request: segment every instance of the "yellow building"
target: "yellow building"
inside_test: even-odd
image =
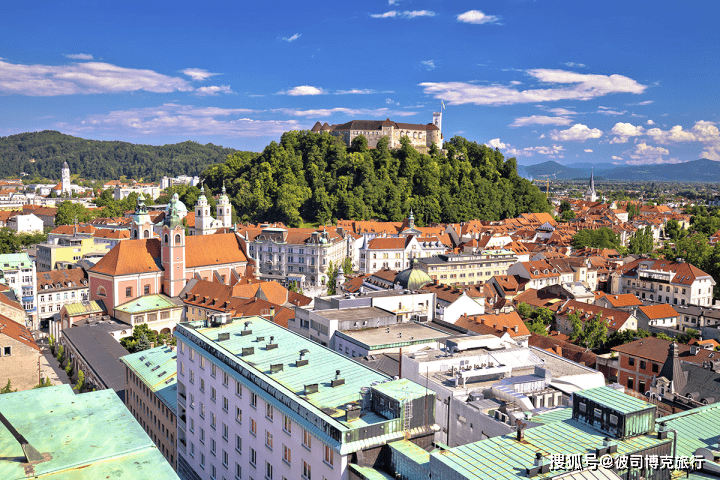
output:
[[[101,257],[109,251],[108,244],[102,243],[96,243],[94,237],[72,237],[68,238],[59,238],[53,239],[52,243],[38,244],[36,257],[37,271],[48,271],[60,268],[66,268],[67,265],[76,263],[86,257],[95,256]]]
[[[417,259],[421,269],[428,273],[433,281],[439,284],[459,286],[481,284],[490,280],[493,276],[506,274],[509,267],[518,261],[517,257],[513,251],[501,249],[502,250],[485,250],[475,253],[451,254],[442,254],[435,257]]]

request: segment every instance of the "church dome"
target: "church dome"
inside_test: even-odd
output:
[[[176,192],[172,198],[170,202],[165,209],[166,217],[169,217],[172,206],[175,205],[179,218],[183,218],[187,215],[188,211],[187,207],[179,200],[179,196]]]
[[[413,290],[417,290],[426,285],[433,283],[432,279],[430,277],[424,270],[420,269],[419,264],[416,259],[413,259],[411,267],[399,273],[396,277],[394,283],[405,289]]]

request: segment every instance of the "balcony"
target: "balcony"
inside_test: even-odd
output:
[[[186,396],[185,394],[178,391],[178,400],[182,405],[186,405]]]
[[[184,431],[186,430],[186,416],[185,414],[181,414],[178,418],[177,423],[178,423],[178,427]]]

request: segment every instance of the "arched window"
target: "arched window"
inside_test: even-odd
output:
[[[175,243],[176,245],[180,245],[181,243],[181,238],[180,234],[176,234],[175,237]]]
[[[148,238],[150,237],[150,233],[148,229],[145,229],[144,232],[144,238]]]
[[[106,297],[106,292],[104,288],[105,287],[99,286],[97,290],[97,295],[102,297]]]
[[[165,244],[169,243],[169,238],[167,232],[164,236],[164,242]]]
[[[133,235],[136,240],[138,237],[138,231],[136,228],[133,232]]]

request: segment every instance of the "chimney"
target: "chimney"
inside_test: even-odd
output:
[[[519,327],[520,326],[517,325],[513,326],[513,331],[516,333],[520,332],[519,331]]]
[[[508,330],[508,326],[504,325],[503,328],[503,332],[507,332]]]

